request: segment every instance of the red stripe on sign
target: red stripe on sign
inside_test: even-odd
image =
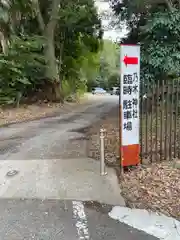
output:
[[[139,158],[140,150],[140,145],[138,144],[134,144],[132,145],[122,146],[121,148],[122,158],[121,163],[123,167],[128,166],[135,166],[139,164],[140,162],[140,156]]]

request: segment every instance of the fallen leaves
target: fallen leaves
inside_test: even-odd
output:
[[[163,214],[174,217],[180,221],[180,169],[176,168],[173,162],[167,162],[169,161],[160,164],[154,163],[151,165],[142,166],[130,171],[124,173],[123,176],[119,176],[120,188],[128,206],[132,208],[141,208],[163,213]],[[106,163],[114,167],[117,167],[117,157],[119,154],[119,133],[118,110],[114,108],[104,119],[100,121],[90,128],[87,134],[89,139],[88,148],[88,155],[98,160],[99,160],[100,156],[99,147],[99,129],[102,127],[106,129],[107,133],[106,135],[105,150]]]
[[[48,116],[48,115],[53,113],[58,110],[61,106],[60,104],[49,104],[44,103],[44,104],[37,105],[39,104],[25,105],[21,106],[18,108],[0,109],[0,125],[11,123],[19,122],[27,120],[31,120],[36,118]]]
[[[132,171],[124,173],[123,177],[120,177],[121,180],[120,183],[123,195],[127,201],[129,207],[133,207],[149,209],[155,211],[160,212],[166,215],[174,217],[180,220],[180,170],[172,167],[172,164],[168,163],[163,163],[161,164],[154,164],[148,168],[144,168],[140,167]]]
[[[29,105],[22,105],[18,108],[8,108],[4,109],[0,108],[0,125],[8,124],[11,123],[15,123],[29,120],[33,120],[39,118],[51,116],[55,115],[58,113],[65,111],[70,111],[82,103],[70,103],[66,102],[66,103],[62,105],[61,103],[48,103],[40,102],[40,103]],[[84,101],[81,102],[84,103]]]

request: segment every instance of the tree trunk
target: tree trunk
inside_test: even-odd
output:
[[[48,33],[47,31],[46,37],[46,41],[45,54],[45,58],[47,65],[46,72],[46,76],[47,78],[52,80],[52,81],[56,80],[54,81],[59,81],[58,69],[57,66],[56,59],[55,55],[54,42],[52,38]]]
[[[58,17],[60,0],[52,0],[51,9],[49,20],[49,21],[46,25],[44,22],[39,3],[39,0],[35,1],[36,5],[37,17],[38,23],[39,21],[39,26],[41,30],[46,42],[45,55],[46,65],[47,63],[46,70],[46,75],[47,79],[51,81],[53,90],[54,97],[53,95],[53,100],[58,101],[62,101],[63,97],[61,93],[61,86],[59,76],[58,65],[56,61],[55,51],[54,34],[56,27]]]
[[[8,40],[7,40],[2,32],[0,32],[0,39],[2,51],[4,55],[6,55],[8,51]]]
[[[47,28],[45,34],[46,40],[45,57],[47,66],[46,67],[46,77],[52,82],[53,94],[53,101],[62,101],[61,91],[60,78],[59,80],[58,66],[56,61],[54,45],[54,38],[52,30]]]

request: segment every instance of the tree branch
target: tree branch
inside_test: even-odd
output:
[[[49,21],[47,25],[47,28],[50,29],[54,30],[55,27],[57,22],[59,10],[59,7],[61,0],[53,0],[52,3],[50,17]]]
[[[178,0],[179,10],[180,8],[180,0]]]
[[[45,26],[44,20],[42,15],[39,3],[39,0],[33,0],[33,2],[35,5],[35,9],[37,16],[37,18],[39,25],[41,31],[44,32]]]
[[[165,0],[165,2],[170,12],[171,11],[172,13],[173,9],[173,4],[171,0]]]

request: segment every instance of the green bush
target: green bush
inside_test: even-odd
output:
[[[9,48],[8,55],[0,54],[0,104],[12,104],[20,100],[20,98],[27,94],[28,91],[33,88],[38,84],[39,85],[43,78],[44,74],[45,66],[43,56],[40,51],[40,43],[37,41],[41,41],[37,38],[30,38],[22,39],[16,38],[12,40],[11,47]]]

